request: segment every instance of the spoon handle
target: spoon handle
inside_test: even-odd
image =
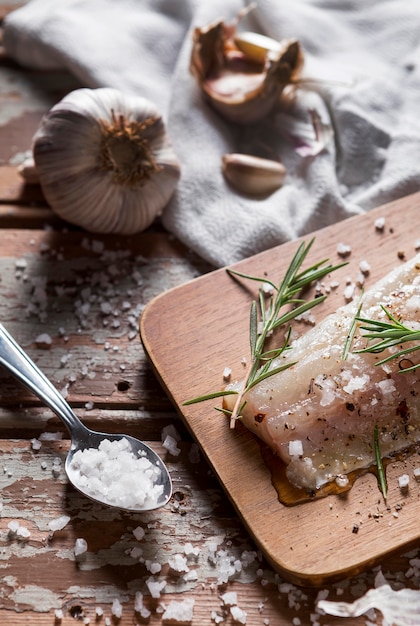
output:
[[[59,417],[63,420],[70,432],[70,434],[74,434],[75,430],[80,430],[85,428],[63,397],[3,326],[4,325],[0,324],[0,365],[4,366],[13,376],[19,380],[35,394],[39,398]]]

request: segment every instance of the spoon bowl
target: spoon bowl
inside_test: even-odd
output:
[[[71,436],[71,447],[66,459],[65,467],[68,478],[75,488],[91,499],[102,504],[133,512],[149,511],[164,506],[169,500],[172,494],[172,485],[169,473],[164,463],[154,450],[136,438],[121,434],[111,434],[94,431],[86,427],[78,418],[64,398],[23,350],[1,323],[0,325],[0,364],[44,402],[65,424]]]

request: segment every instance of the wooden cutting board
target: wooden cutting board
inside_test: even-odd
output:
[[[255,282],[234,281],[223,268],[160,295],[147,305],[140,319],[140,331],[143,345],[164,387],[205,455],[251,535],[274,568],[293,583],[318,586],[353,575],[377,563],[388,553],[412,547],[420,536],[420,485],[413,476],[413,470],[420,462],[418,454],[387,466],[388,500],[384,503],[374,473],[367,473],[357,479],[350,491],[288,506],[281,503],[272,482],[272,469],[264,459],[261,443],[240,425],[231,431],[227,418],[213,407],[222,405],[220,398],[184,407],[184,401],[221,389],[223,385],[223,371],[228,366],[232,371],[232,379],[242,378],[244,373],[243,358],[249,359],[249,308],[258,286]],[[372,269],[366,279],[365,288],[396,266],[416,254],[416,246],[420,239],[420,194],[416,194],[316,232],[315,241],[305,266],[327,257],[335,264],[343,260],[336,250],[340,242],[352,247],[347,266],[325,279],[325,285],[336,279],[340,285],[332,290],[326,301],[313,311],[317,320],[344,304],[344,289],[349,280],[355,281],[359,273],[359,263],[366,260]],[[296,241],[276,247],[236,264],[235,269],[248,274],[269,277],[276,282],[280,280],[298,245]],[[403,472],[411,476],[408,493],[402,493],[397,480]],[[385,218],[384,229],[378,229],[375,222],[380,217]],[[303,238],[308,242],[313,235]]]

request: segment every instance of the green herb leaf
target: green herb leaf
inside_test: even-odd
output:
[[[380,306],[385,313],[389,322],[370,319],[362,317],[355,317],[361,324],[360,329],[367,332],[362,335],[373,343],[365,348],[355,351],[355,353],[380,353],[392,347],[410,342],[416,342],[420,341],[420,331],[409,328],[396,318],[392,314],[387,308],[382,305]],[[412,345],[392,353],[375,364],[377,366],[392,360],[400,360],[405,356],[413,353],[420,349],[420,345]],[[402,373],[414,370],[420,367],[420,363],[408,366],[398,370]]]
[[[375,459],[378,471],[378,476],[380,488],[385,501],[386,501],[387,497],[387,484],[385,470],[383,465],[379,439],[379,432],[378,427],[379,426],[375,425],[374,432],[374,445]]]

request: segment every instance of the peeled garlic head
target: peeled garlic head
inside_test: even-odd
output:
[[[296,80],[303,64],[303,56],[299,42],[295,40],[284,40],[279,42],[261,35],[247,32],[242,35],[236,32],[236,26],[226,24],[221,20],[202,28],[196,28],[193,34],[193,46],[190,64],[190,70],[196,79],[206,97],[215,109],[229,121],[245,124],[257,122],[270,113],[279,102],[280,96],[285,87]]]
[[[128,96],[115,89],[109,88],[88,89],[84,88],[71,92],[52,108],[44,118],[33,140],[33,155],[41,186],[47,201],[54,212],[69,222],[96,233],[132,234],[146,229],[162,211],[174,192],[180,176],[180,165],[171,145],[161,117],[155,105],[142,97]]]

